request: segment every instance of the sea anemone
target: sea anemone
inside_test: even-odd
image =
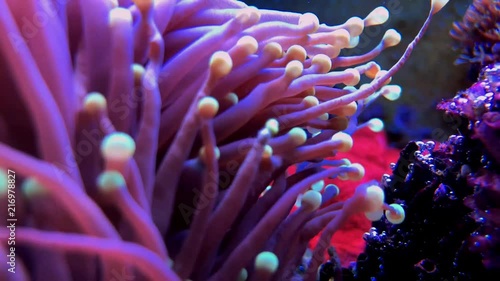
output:
[[[350,134],[358,128],[356,118],[361,110],[378,95],[391,95],[390,78],[400,69],[427,28],[431,18],[448,1],[431,1],[431,11],[421,30],[398,62],[385,72],[372,60],[385,49],[400,43],[400,34],[389,29],[375,48],[364,55],[347,57],[341,55],[341,49],[355,47],[364,27],[385,23],[389,12],[381,6],[363,19],[355,17],[337,26],[320,25],[317,16],[257,9],[237,1],[221,0],[106,1],[100,0],[0,1],[0,67],[3,101],[0,107],[0,163],[2,180],[0,195],[7,204],[1,209],[9,228],[0,230],[4,280],[220,280],[290,278],[314,280],[332,235],[352,213],[390,210],[388,217],[401,218],[398,209],[384,203],[382,190],[376,185],[361,185],[350,199],[321,209],[321,202],[330,199],[309,187],[327,177],[358,180],[364,175],[364,168],[345,159],[322,160],[352,147]],[[325,228],[305,272],[296,273],[308,240]],[[288,167],[306,161],[310,163],[291,176],[286,173]],[[296,199],[302,193],[301,208],[290,213]],[[373,80],[356,88],[362,75]]]
[[[500,2],[496,0],[478,0],[473,2],[472,5],[468,8],[461,22],[454,22],[452,30],[450,34],[457,41],[454,47],[462,52],[456,62],[457,64],[464,63],[476,63],[484,65],[500,60],[500,30],[499,26],[500,16]]]

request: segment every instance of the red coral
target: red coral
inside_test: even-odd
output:
[[[366,182],[374,180],[379,181],[382,175],[390,172],[389,166],[391,162],[395,162],[398,158],[399,152],[397,149],[388,147],[385,133],[376,133],[367,128],[357,131],[353,136],[354,142],[352,150],[346,153],[340,153],[334,158],[347,158],[354,163],[359,163],[363,165],[365,169],[365,176],[362,182]],[[365,244],[363,238],[363,233],[367,231],[371,226],[371,222],[361,213],[351,217],[341,230],[337,231],[332,240],[332,244],[335,248],[344,266],[348,265],[351,261],[355,261],[357,256],[363,249]],[[340,193],[332,202],[344,201],[352,196],[356,187],[360,184],[358,182],[335,180],[327,180],[325,184],[333,183],[340,187]],[[320,234],[310,241],[310,247],[314,248],[318,240]]]

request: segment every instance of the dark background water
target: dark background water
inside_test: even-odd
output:
[[[377,116],[386,122],[386,127],[393,145],[400,146],[406,144],[408,140],[428,138],[442,140],[451,134],[456,133],[456,124],[444,118],[443,114],[435,109],[436,104],[444,98],[451,98],[458,90],[467,88],[471,81],[468,77],[469,66],[465,65],[456,66],[453,61],[458,57],[458,53],[452,50],[452,40],[449,34],[453,21],[459,21],[472,0],[453,0],[439,13],[435,15],[434,19],[426,35],[413,53],[411,58],[402,70],[393,77],[393,83],[398,84],[403,87],[403,93],[399,100],[391,102],[381,98],[375,103],[363,114],[362,118],[367,119]],[[245,3],[263,9],[268,9],[292,11],[301,13],[310,12],[315,13],[322,23],[333,25],[341,23],[353,16],[365,17],[371,10],[381,5],[387,7],[391,14],[388,22],[383,25],[383,29],[376,27],[367,28],[365,39],[360,41],[360,45],[366,45],[366,48],[355,48],[353,55],[364,53],[378,43],[386,29],[395,28],[401,33],[403,40],[398,46],[388,49],[375,60],[386,70],[397,61],[410,41],[414,38],[426,17],[430,6],[430,0],[388,0],[384,1],[374,0],[292,0],[282,1],[246,0]]]

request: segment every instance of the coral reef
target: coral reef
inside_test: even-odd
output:
[[[384,193],[379,186],[368,183],[359,186],[351,198],[323,208],[322,203],[334,195],[321,185],[321,179],[338,177],[347,180],[358,180],[364,176],[364,168],[345,159],[323,160],[352,148],[352,133],[364,126],[381,129],[378,119],[357,125],[357,116],[375,97],[400,95],[401,87],[389,84],[391,77],[402,67],[428,27],[432,16],[448,2],[432,0],[429,14],[420,31],[400,59],[387,72],[373,61],[382,51],[399,43],[401,38],[395,30],[387,30],[377,46],[365,54],[354,56],[340,56],[341,49],[355,48],[365,27],[383,24],[389,16],[386,8],[379,7],[364,18],[354,17],[337,26],[320,25],[316,15],[255,9],[237,1],[221,0],[145,0],[127,1],[78,0],[28,1],[0,0],[0,54],[1,92],[6,102],[0,104],[0,161],[1,173],[0,196],[6,207],[0,211],[8,227],[1,229],[2,280],[191,280],[284,279],[314,280],[332,236],[352,214],[367,212],[371,217],[385,210],[397,223],[404,215],[400,206],[383,204]],[[310,239],[322,230],[321,236],[304,271],[296,271]],[[308,161],[291,176],[285,172],[290,166]],[[299,194],[301,206],[294,212],[290,212]],[[366,76],[370,82],[359,86],[360,76]]]
[[[390,224],[384,219],[373,223],[373,227],[364,237],[367,243],[365,251],[359,256],[354,269],[354,280],[369,280],[374,277],[378,280],[395,280],[402,275],[408,280],[489,280],[500,272],[500,230],[498,221],[500,196],[500,169],[497,149],[500,137],[498,122],[500,97],[497,87],[490,87],[490,83],[498,79],[499,69],[493,66],[485,68],[478,82],[452,99],[441,103],[439,107],[452,117],[463,121],[463,125],[460,129],[461,135],[452,135],[447,142],[436,145],[433,141],[423,142],[411,142],[401,153],[400,159],[393,166],[393,174],[384,176],[382,181],[387,202],[397,202],[405,209],[406,217],[402,224]]]
[[[382,180],[387,202],[395,202],[404,208],[406,215],[405,221],[400,224],[388,224],[386,219],[374,222],[373,227],[365,236],[367,247],[350,270],[345,270],[346,280],[396,280],[403,276],[408,280],[495,280],[500,272],[500,156],[499,148],[500,138],[500,65],[494,56],[486,56],[482,53],[469,61],[482,65],[477,82],[451,99],[442,101],[437,108],[444,111],[446,118],[456,124],[459,135],[451,135],[448,140],[436,145],[433,141],[409,143],[402,152],[398,162],[393,165],[393,175],[385,175]],[[485,36],[485,28],[490,28],[489,35],[496,32],[491,23],[496,21],[495,1],[475,1],[465,16],[464,24],[456,24],[452,35],[465,44],[479,46],[491,46],[493,36]],[[461,29],[464,33],[458,37],[456,29]]]
[[[486,65],[494,62],[498,62],[500,58],[500,32],[498,28],[498,23],[500,19],[500,2],[493,0],[483,0],[479,1],[474,1],[465,14],[462,21],[454,23],[451,35],[456,41],[455,47],[461,51],[461,55],[456,61],[456,63],[473,63],[481,65]]]

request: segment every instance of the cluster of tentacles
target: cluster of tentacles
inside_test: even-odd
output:
[[[397,219],[402,215],[397,207],[383,204],[383,192],[377,185],[361,185],[351,199],[326,207],[321,205],[335,195],[325,190],[320,181],[330,176],[356,180],[363,176],[364,168],[345,159],[322,161],[353,146],[350,134],[358,128],[356,117],[367,104],[380,95],[398,95],[401,88],[388,84],[391,77],[400,69],[427,28],[431,18],[448,1],[431,1],[431,11],[420,32],[397,63],[385,72],[372,60],[385,49],[400,43],[400,34],[389,29],[375,48],[364,55],[347,57],[341,55],[342,49],[355,47],[365,27],[385,23],[389,12],[381,6],[363,19],[355,17],[337,26],[320,25],[315,15],[261,10],[231,0],[142,0],[130,1],[76,0],[28,1],[0,0],[0,89],[4,101],[0,105],[0,166],[2,170],[0,197],[16,210],[2,207],[0,212],[10,227],[1,229],[2,280],[184,280],[291,279],[314,280],[332,235],[355,212],[380,213],[384,209]],[[304,271],[297,273],[307,241],[323,229],[322,237]],[[293,175],[286,175],[287,167],[306,161],[310,162]],[[302,194],[300,209],[290,213],[297,197]],[[358,86],[361,76],[368,76],[369,83]],[[376,120],[367,125],[378,127],[380,123]]]

